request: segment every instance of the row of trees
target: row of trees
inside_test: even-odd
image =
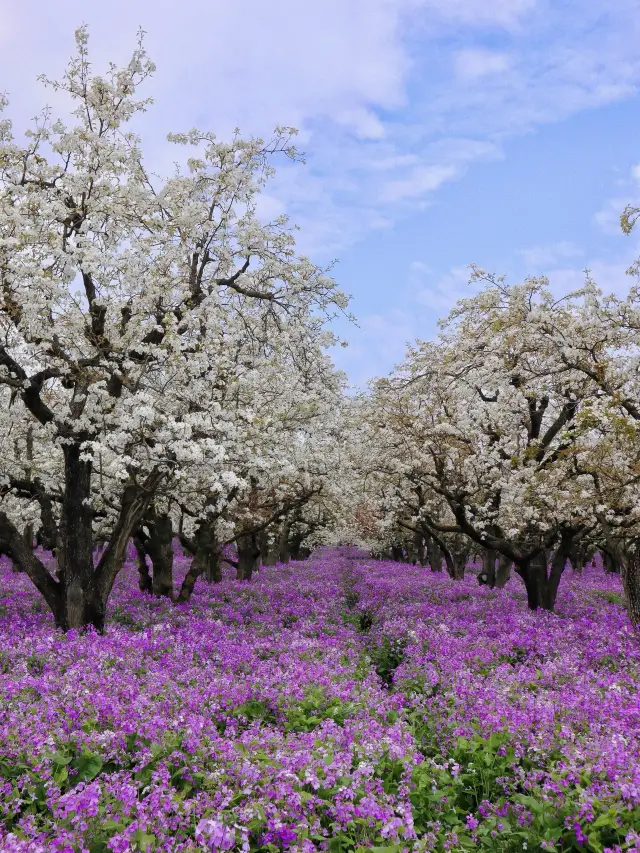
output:
[[[61,82],[43,81],[69,97],[74,105],[72,127],[44,112],[19,144],[7,119],[0,124],[0,435],[3,462],[0,474],[0,548],[32,579],[63,629],[92,625],[103,629],[107,600],[133,536],[140,561],[140,587],[187,601],[199,574],[218,579],[222,546],[234,542],[238,577],[249,579],[260,555],[268,562],[298,550],[331,520],[332,474],[339,466],[338,420],[344,382],[325,352],[334,339],[324,327],[334,313],[346,311],[347,300],[324,270],[296,252],[293,234],[285,216],[265,224],[256,215],[256,197],[273,171],[273,158],[299,159],[289,128],[278,128],[270,141],[236,137],[228,144],[198,130],[168,137],[189,154],[167,181],[153,176],[145,167],[138,138],[126,126],[150,102],[136,99],[136,89],[154,71],[140,40],[129,64],[100,78],[90,70],[85,29],[76,31],[77,52]],[[175,534],[193,555],[192,567],[180,590],[173,590],[172,543]],[[55,571],[50,571],[35,552],[34,542],[55,552]]]
[[[239,579],[249,580],[258,564],[302,556],[318,542],[355,542],[375,552],[440,567],[443,558],[453,579],[462,577],[469,556],[482,554],[484,583],[503,587],[514,569],[524,582],[530,607],[552,609],[567,561],[577,569],[598,549],[622,574],[632,621],[640,625],[640,290],[633,286],[625,298],[605,297],[589,278],[580,292],[555,299],[544,278],[513,286],[474,267],[472,279],[484,289],[453,309],[436,342],[418,342],[393,374],[357,397],[346,397],[344,380],[325,352],[335,342],[326,325],[348,302],[326,270],[297,253],[292,229],[284,216],[265,224],[256,215],[256,202],[278,156],[299,161],[290,128],[277,128],[271,140],[233,138],[228,144],[198,130],[168,137],[189,153],[168,180],[151,175],[145,166],[139,139],[126,126],[150,101],[136,100],[136,88],[154,71],[140,40],[129,64],[102,77],[91,73],[85,29],[76,32],[77,52],[61,82],[46,82],[73,101],[71,127],[44,112],[19,143],[8,119],[0,124],[0,548],[30,577],[63,629],[92,625],[102,631],[109,595],[132,539],[137,550],[141,589],[187,602],[200,576],[219,581],[223,558],[235,565]],[[177,537],[194,559],[179,589],[173,583],[173,543]],[[51,570],[34,544],[56,555]],[[622,219],[630,231],[638,212],[629,208]]]
[[[486,564],[481,579],[501,586],[508,580],[510,564],[525,584],[529,607],[553,610],[562,573],[569,560],[578,571],[597,549],[621,572],[631,620],[640,625],[640,290],[634,284],[626,297],[604,296],[588,276],[582,289],[564,298],[554,297],[545,278],[533,278],[509,287],[504,280],[473,267],[472,281],[484,286],[478,295],[461,301],[442,324],[438,341],[417,343],[391,377],[379,380],[353,404],[352,457],[360,481],[359,496],[353,500],[352,514],[363,544],[378,550],[393,547],[421,560],[431,548],[433,565],[440,565],[440,549],[452,577],[460,577],[469,554],[481,554]]]

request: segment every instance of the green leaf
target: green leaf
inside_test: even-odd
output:
[[[56,751],[53,755],[50,756],[50,761],[54,764],[60,766],[64,766],[70,764],[72,760],[72,756],[66,753],[60,751]]]
[[[599,834],[593,832],[588,834],[588,841],[590,849],[596,853],[602,853],[603,849],[602,845],[600,841]]]
[[[97,777],[101,771],[103,766],[102,758],[97,753],[85,752],[72,761],[72,766],[77,772],[74,776],[73,780],[74,784],[84,781],[91,781]]]
[[[132,837],[139,850],[145,851],[157,840],[155,835],[146,833],[141,830],[136,830]]]

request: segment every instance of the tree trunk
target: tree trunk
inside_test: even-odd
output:
[[[613,554],[608,551],[604,551],[604,555],[605,571],[608,573],[616,573],[616,574],[620,572],[620,565],[618,561]]]
[[[528,561],[520,563],[517,567],[517,571],[523,579],[527,594],[527,601],[529,609],[534,611],[543,606],[545,598],[546,578],[546,561],[544,555],[538,555]]]
[[[291,524],[291,522],[285,517],[282,522],[280,532],[278,539],[278,548],[279,562],[283,563],[287,563],[290,561],[289,540],[289,535]]]
[[[237,571],[237,580],[244,581],[250,581],[252,577],[253,572],[257,569],[260,555],[260,550],[257,544],[255,535],[240,536],[236,541],[238,558]]]
[[[172,545],[173,535],[172,519],[166,514],[156,515],[154,513],[151,518],[150,535],[145,546],[153,564],[152,591],[155,596],[172,598],[173,594],[173,561],[174,557]]]
[[[278,551],[274,547],[274,543],[267,546],[261,557],[262,563],[265,566],[274,566],[278,561]]]
[[[261,561],[263,566],[274,566],[278,561],[278,544],[277,537],[274,539],[269,533],[267,529],[259,535],[259,544],[261,555]]]
[[[207,554],[204,576],[207,582],[210,583],[220,583],[222,580],[222,569],[219,546],[215,543],[215,539]]]
[[[213,582],[218,582],[222,579],[221,572],[220,550],[215,538],[213,525],[203,523],[198,528],[195,535],[195,553],[191,564],[184,579],[179,593],[176,600],[178,604],[190,601],[196,581],[201,574],[205,574]]]
[[[302,542],[305,534],[301,533],[297,533],[290,537],[290,549],[291,559],[295,561],[302,561],[307,560],[311,553],[311,549],[302,545]]]
[[[583,574],[585,562],[584,558],[584,554],[580,549],[576,549],[570,557],[570,561],[573,571],[580,575]]]
[[[391,552],[392,560],[396,562],[404,562],[404,555],[402,547],[394,543],[391,547]]]
[[[510,558],[500,555],[498,559],[498,565],[496,573],[495,587],[502,590],[510,579],[511,573],[511,568],[513,564]]]
[[[133,538],[134,546],[136,551],[138,562],[138,575],[139,573],[138,585],[141,592],[152,593],[152,580],[148,564],[146,559],[147,555],[145,544],[145,537],[143,531],[138,530]]]
[[[155,468],[140,485],[129,483],[124,487],[120,511],[113,531],[96,567],[93,562],[92,535],[92,512],[90,502],[91,462],[81,459],[80,442],[74,442],[63,446],[65,470],[64,491],[56,552],[57,576],[54,577],[26,544],[23,536],[4,513],[0,512],[0,543],[6,545],[12,559],[20,564],[47,603],[53,614],[57,627],[67,630],[92,626],[100,632],[104,630],[105,610],[115,579],[125,560],[127,548],[132,532],[148,509],[149,503],[165,474]]]
[[[173,538],[173,531],[172,522],[169,516],[165,514],[158,515],[153,509],[146,517],[143,524],[138,528],[134,537],[134,545],[138,556],[139,576],[139,588],[143,591],[149,592],[158,597],[173,597],[173,564],[174,556],[172,544]],[[152,564],[151,574],[147,563],[147,555],[150,559]],[[148,530],[148,535],[144,528]]]
[[[486,585],[490,588],[494,588],[496,584],[496,554],[495,550],[488,549],[483,552],[482,558],[483,564],[483,568],[478,578],[482,584]]]
[[[55,554],[58,537],[58,526],[56,522],[53,507],[53,503],[46,495],[41,495],[39,499],[41,522],[40,526],[36,534],[36,542],[46,550],[50,551]]]
[[[634,553],[621,555],[621,577],[625,596],[628,615],[631,622],[635,629],[640,630],[640,553],[636,550]]]
[[[431,571],[436,572],[442,571],[442,553],[438,545],[432,537],[428,536],[426,540],[428,559]]]
[[[555,606],[560,580],[571,550],[572,540],[570,534],[563,534],[560,542],[554,554],[549,569],[547,554],[543,551],[526,562],[522,562],[517,566],[517,571],[523,579],[527,593],[528,605],[531,610],[542,609],[553,611]]]
[[[93,625],[99,632],[104,629],[105,604],[94,584],[91,495],[91,481],[92,465],[90,461],[81,459],[81,442],[75,442],[63,445],[65,481],[65,487],[62,506],[63,523],[61,527],[61,553],[57,555],[59,559],[59,574],[64,590],[58,610],[54,615],[57,624],[65,630]]]
[[[452,554],[453,562],[452,571],[449,573],[453,580],[463,580],[465,575],[465,571],[467,559],[467,554],[454,553]]]

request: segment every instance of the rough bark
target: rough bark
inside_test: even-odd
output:
[[[634,628],[640,630],[640,554],[636,551],[633,555],[623,558],[621,575],[625,594],[628,616]]]
[[[501,589],[505,587],[511,576],[511,570],[513,563],[511,559],[501,554],[498,559],[498,564],[496,574],[495,587]]]
[[[452,565],[450,575],[453,580],[462,580],[464,579],[467,560],[467,555],[459,553],[452,553]]]
[[[254,534],[250,534],[245,536],[239,536],[236,542],[238,558],[237,561],[237,580],[244,581],[250,581],[254,572],[258,567],[260,555],[260,551]]]
[[[404,562],[404,555],[403,548],[397,544],[392,544],[391,547],[391,556],[393,561],[398,562]]]
[[[261,561],[264,566],[273,566],[278,562],[279,552],[279,547],[277,537],[275,538],[269,535],[268,529],[264,529],[258,538],[261,555]]]
[[[287,563],[290,561],[289,540],[289,535],[291,524],[290,520],[285,517],[282,522],[280,533],[278,539],[278,551],[279,561],[282,563]]]
[[[488,549],[483,552],[482,556],[483,568],[477,579],[484,585],[486,585],[491,588],[494,588],[496,584],[496,552],[492,549]]]
[[[146,538],[142,530],[137,530],[133,538],[134,545],[136,552],[138,563],[138,585],[141,592],[151,593],[153,588],[151,575],[147,559],[147,554],[144,540]]]
[[[173,561],[174,557],[172,545],[173,535],[173,528],[171,518],[165,514],[153,514],[149,537],[146,543],[146,549],[152,561],[153,566],[152,587],[153,594],[160,597],[173,597]]]
[[[432,536],[426,537],[426,542],[428,561],[431,571],[436,572],[442,571],[442,553],[438,545],[435,541]]]
[[[528,605],[531,610],[544,609],[550,611],[554,610],[560,580],[571,550],[571,534],[563,534],[560,542],[553,555],[550,566],[546,552],[541,552],[527,561],[518,561],[516,571],[524,581],[527,594]]]
[[[608,550],[604,552],[604,561],[605,571],[608,573],[620,573],[621,565],[620,560],[616,558],[616,556]]]
[[[220,583],[222,580],[222,571],[220,551],[219,547],[216,542],[213,536],[211,538],[211,544],[207,552],[205,564],[205,569],[204,574],[205,578],[208,583]]]
[[[103,630],[105,604],[95,587],[94,580],[91,492],[92,462],[81,458],[81,442],[75,441],[63,446],[65,478],[62,511],[64,521],[60,532],[63,557],[61,577],[64,587],[64,593],[60,611],[56,616],[56,622],[66,629],[80,628],[90,625]]]
[[[212,525],[201,524],[196,531],[194,543],[190,543],[189,551],[194,545],[194,557],[185,577],[176,601],[182,603],[190,601],[196,581],[202,574],[208,575],[212,582],[219,582],[221,578],[221,567],[219,546],[216,541]]]
[[[53,501],[43,493],[38,498],[40,509],[41,524],[36,533],[36,542],[46,550],[51,551],[55,556],[58,542],[58,525],[55,518],[53,507]]]
[[[420,565],[424,567],[427,561],[427,556],[423,532],[417,531],[414,535],[413,544],[416,560]]]
[[[571,566],[574,572],[578,574],[583,574],[585,562],[583,553],[579,549],[571,555],[570,560]]]
[[[303,540],[308,531],[306,529],[305,532],[299,532],[290,536],[290,551],[291,559],[295,561],[302,561],[307,560],[311,553],[311,549],[302,545]]]
[[[158,597],[173,597],[173,564],[174,556],[172,544],[173,540],[173,525],[170,517],[165,514],[158,514],[153,510],[145,516],[144,523],[138,527],[134,536],[134,544],[137,553],[139,572],[139,588],[143,591],[149,592]],[[147,561],[147,557],[151,560],[152,568],[150,573]]]
[[[127,484],[123,492],[120,512],[113,531],[100,558],[95,574],[95,584],[101,599],[105,606],[116,578],[125,560],[127,547],[133,531],[141,519],[147,512],[153,496],[165,475],[161,470],[153,469],[142,484],[138,485],[131,483]]]

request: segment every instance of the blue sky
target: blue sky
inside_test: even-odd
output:
[[[146,45],[158,71],[144,92],[156,100],[138,128],[154,168],[166,172],[177,152],[164,141],[166,133],[196,126],[228,136],[237,125],[245,133],[267,134],[277,123],[298,126],[308,165],[282,168],[260,207],[264,217],[287,211],[300,226],[300,248],[320,263],[339,257],[333,274],[352,299],[359,328],[338,327],[351,343],[335,356],[355,384],[388,371],[401,358],[406,341],[434,336],[438,319],[468,290],[468,263],[518,279],[543,272],[560,293],[580,284],[585,266],[605,290],[621,291],[630,283],[623,271],[640,253],[640,237],[621,235],[618,216],[627,203],[640,199],[640,18],[636,0],[270,0],[121,0],[91,5],[75,0],[53,5],[46,0],[4,0],[0,12],[0,89],[8,91],[17,131],[46,103],[62,111],[56,95],[35,81],[39,72],[58,77],[73,49],[73,28],[88,23],[95,69],[129,58],[138,25],[147,31]]]

